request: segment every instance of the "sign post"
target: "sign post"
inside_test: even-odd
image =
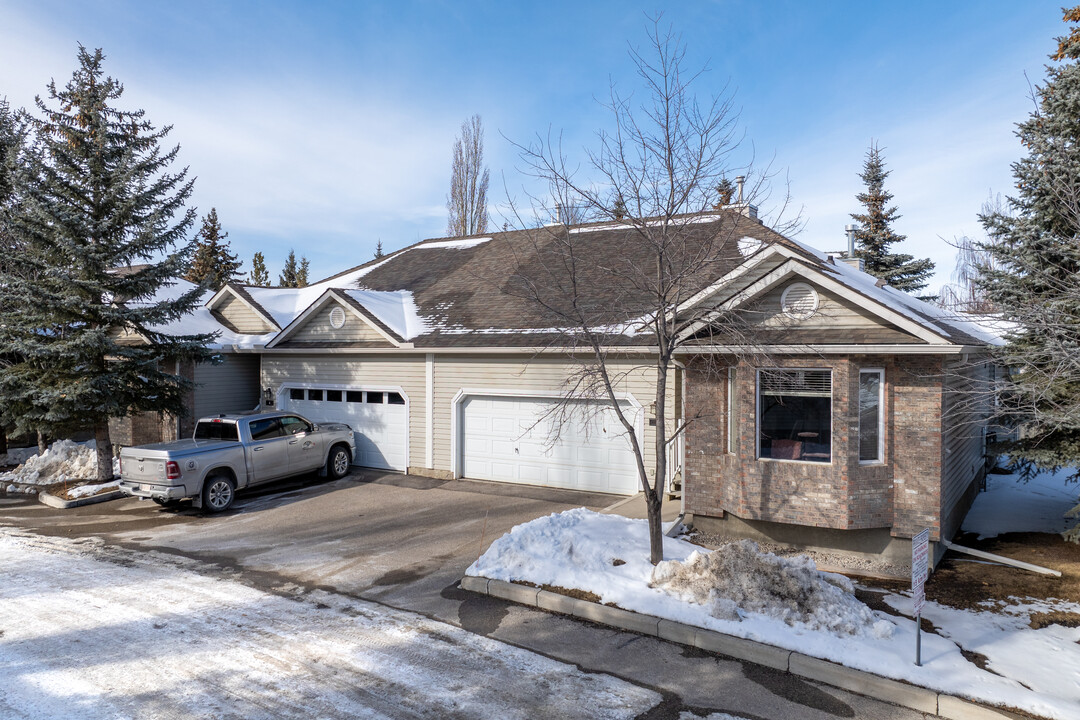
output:
[[[929,528],[926,528],[912,539],[912,560],[911,564],[913,612],[916,626],[916,655],[915,664],[921,667],[921,614],[925,601],[924,585],[928,574],[928,562]]]

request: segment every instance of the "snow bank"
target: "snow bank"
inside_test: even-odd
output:
[[[818,571],[813,560],[805,556],[785,558],[760,551],[756,543],[746,540],[724,546],[712,552],[694,552],[684,561],[672,560],[659,563],[653,570],[649,584],[685,601],[705,606],[715,618],[738,620],[743,612],[752,612],[779,619],[789,626],[799,625],[840,635],[855,635],[871,633],[879,637],[891,637],[893,626],[888,621],[877,620],[867,606],[854,597],[854,585],[844,576]]]
[[[67,498],[72,500],[91,496],[118,489],[120,481],[118,479],[106,483],[96,484],[84,485],[69,489],[66,494]]]
[[[32,455],[14,470],[0,475],[0,484],[9,483],[8,492],[15,491],[14,485],[49,485],[60,482],[87,480],[94,479],[96,472],[96,446],[94,442],[80,443],[65,439],[56,441],[41,455]],[[113,473],[119,475],[118,461],[114,459]]]
[[[0,466],[17,465],[24,463],[29,458],[37,454],[37,447],[27,447],[25,448],[9,448],[6,454],[0,454]]]

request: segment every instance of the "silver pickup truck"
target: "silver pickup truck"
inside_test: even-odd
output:
[[[222,415],[198,420],[192,439],[124,448],[120,452],[121,470],[120,489],[127,495],[151,499],[162,505],[174,503],[184,498],[192,498],[194,506],[219,513],[231,506],[237,490],[269,481],[322,469],[333,479],[345,476],[355,454],[354,433],[348,425],[337,423],[317,425],[294,413],[273,412],[253,415]]]

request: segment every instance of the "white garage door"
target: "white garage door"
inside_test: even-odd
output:
[[[381,390],[310,388],[289,388],[284,391],[283,409],[299,413],[315,422],[345,422],[355,431],[356,453],[353,464],[365,467],[405,471],[407,467],[407,412],[404,398],[397,392]]]
[[[613,410],[590,404],[587,420],[579,413],[562,425],[557,443],[550,448],[548,442],[554,422],[550,417],[537,422],[552,405],[552,401],[538,398],[475,396],[465,399],[461,409],[461,472],[465,478],[481,479],[623,494],[638,493],[639,483],[633,453]],[[635,412],[627,403],[625,410]]]

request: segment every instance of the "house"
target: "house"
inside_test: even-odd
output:
[[[967,389],[991,371],[983,358],[996,337],[879,282],[859,269],[779,235],[759,222],[752,208],[738,207],[683,219],[690,242],[729,237],[707,270],[688,279],[694,292],[680,313],[692,306],[743,318],[753,348],[713,330],[705,315],[674,362],[666,398],[667,421],[692,419],[685,434],[671,444],[669,468],[682,479],[684,510],[696,526],[735,535],[898,557],[910,551],[910,537],[928,526],[935,541],[956,531],[984,472],[984,412]],[[556,237],[572,237],[598,267],[646,257],[639,238],[628,225],[597,223],[549,231],[510,231],[479,237],[427,240],[301,289],[225,285],[182,329],[217,329],[227,385],[261,397],[263,406],[294,410],[315,419],[347,421],[357,432],[357,465],[443,478],[467,478],[625,494],[638,492],[636,466],[621,427],[602,401],[579,398],[580,417],[560,423],[550,410],[589,353],[564,342],[545,307],[524,291],[520,280],[559,271],[551,255]],[[619,402],[633,417],[648,467],[655,461],[656,355],[648,334],[630,324],[612,334],[609,362],[616,372]],[[612,282],[612,274],[586,279],[583,299],[599,308],[613,306],[638,290]],[[198,399],[218,392],[206,386],[195,394]],[[566,301],[553,293],[547,307]]]

